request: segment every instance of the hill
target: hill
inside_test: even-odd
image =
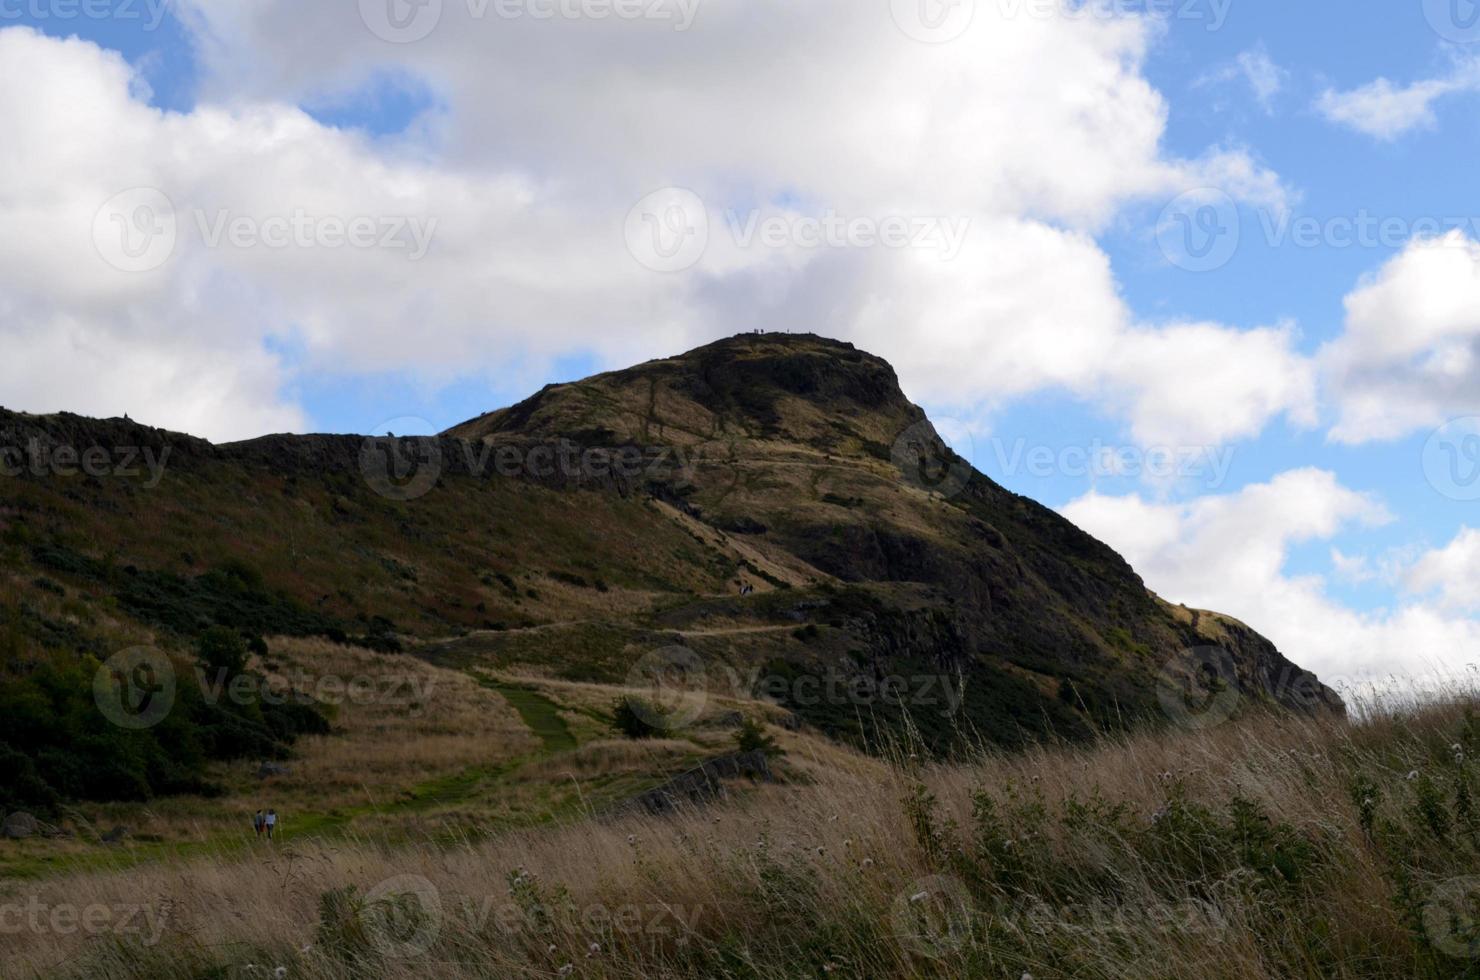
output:
[[[43,665],[84,678],[121,650],[153,645],[189,663],[206,631],[225,628],[265,652],[266,637],[321,638],[384,653],[407,652],[436,665],[610,685],[665,680],[738,699],[763,694],[824,734],[872,748],[910,728],[936,754],[978,741],[1014,748],[1045,737],[1076,739],[1150,720],[1181,720],[1174,703],[1233,691],[1238,703],[1340,712],[1340,699],[1243,623],[1161,602],[1118,555],[1047,508],[1002,489],[952,452],[901,390],[890,365],[849,345],[812,336],[755,334],[545,391],[429,439],[280,435],[223,446],[126,421],[0,413],[0,540],[7,566],[0,588],[0,662],[13,680]],[[82,765],[60,796],[105,799],[200,785],[194,772],[162,774],[170,755],[157,744],[139,749],[132,770],[103,779],[97,765]],[[204,743],[198,755],[267,754],[264,745],[320,724],[302,716],[286,722],[257,706],[227,726],[241,738]],[[71,751],[34,725],[25,732],[0,728],[0,740],[31,760]],[[106,731],[87,730],[97,758],[112,757]],[[38,805],[13,790],[10,805]]]

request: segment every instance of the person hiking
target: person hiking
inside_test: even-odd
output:
[[[269,809],[265,818],[265,827],[268,840],[273,840],[275,829],[277,822],[277,816],[274,809]]]
[[[263,835],[265,828],[265,817],[263,811],[259,808],[253,817],[253,826],[256,837],[260,839]]]

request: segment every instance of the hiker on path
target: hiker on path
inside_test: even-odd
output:
[[[277,821],[277,816],[274,809],[269,809],[265,818],[265,826],[267,837],[270,842],[273,838]]]
[[[263,811],[259,808],[253,817],[253,826],[256,837],[260,839],[263,835],[265,828],[265,817]]]

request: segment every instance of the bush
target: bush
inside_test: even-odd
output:
[[[758,751],[764,752],[768,757],[778,757],[786,754],[773,737],[766,734],[764,726],[747,717],[742,723],[740,730],[734,736],[739,752],[746,754]]]
[[[631,696],[618,698],[613,707],[614,722],[613,726],[616,731],[630,739],[647,739],[661,736],[668,731],[668,726],[663,723],[666,713],[661,707]]]

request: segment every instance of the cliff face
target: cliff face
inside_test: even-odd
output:
[[[882,359],[812,335],[744,335],[685,354],[557,387],[428,439],[369,440],[352,436],[273,436],[223,447],[121,420],[0,413],[0,446],[13,448],[0,487],[0,530],[15,586],[5,599],[11,645],[66,654],[107,648],[118,617],[171,643],[216,620],[256,631],[328,631],[386,639],[437,658],[530,668],[574,679],[620,680],[651,651],[679,644],[697,653],[713,686],[776,683],[775,697],[827,731],[859,738],[908,722],[940,748],[965,735],[1013,745],[1048,732],[1071,736],[1134,722],[1274,703],[1307,711],[1341,711],[1340,699],[1245,625],[1162,603],[1116,553],[1051,511],[992,482],[948,449]],[[57,470],[55,448],[102,448],[109,461],[135,449],[141,472]],[[909,698],[803,697],[820,684],[878,685],[887,680],[910,683]],[[70,623],[59,608],[58,587],[71,603]]]

